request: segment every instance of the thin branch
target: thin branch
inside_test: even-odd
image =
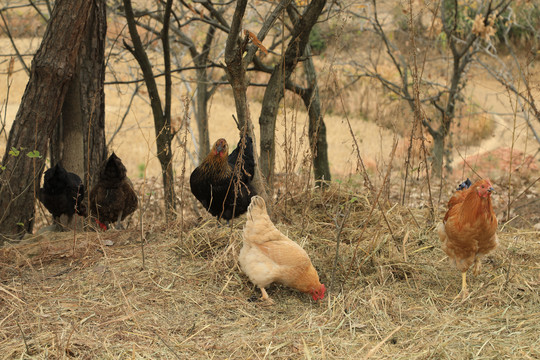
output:
[[[0,11],[0,17],[1,17],[4,24],[4,31],[8,37],[19,61],[23,66],[28,76],[30,76],[30,70],[28,66],[26,64],[17,47],[10,31],[6,20],[4,16],[3,11]]]
[[[120,122],[120,123],[112,135],[107,143],[107,148],[109,148],[115,137],[121,129],[130,111],[133,101],[135,97],[138,93],[138,91],[141,85],[137,84],[133,93],[131,97],[124,113]]]
[[[164,120],[166,124],[170,125],[171,115],[172,90],[171,71],[171,58],[169,36],[170,20],[173,0],[167,0],[163,20],[163,27],[161,32],[161,36],[163,49],[163,53],[165,73],[165,99]]]

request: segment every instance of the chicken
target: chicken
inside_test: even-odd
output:
[[[73,173],[66,171],[60,163],[45,171],[43,187],[39,189],[38,197],[48,211],[53,215],[53,219],[58,230],[61,230],[60,215],[68,215],[68,225],[70,225],[74,214],[76,213],[81,216],[86,216],[86,208],[83,204],[84,194],[85,189],[80,177]]]
[[[465,189],[468,189],[472,184],[472,183],[468,177],[465,181],[458,185],[457,191]]]
[[[190,177],[191,192],[211,214],[219,219],[224,219],[228,221],[246,212],[252,197],[256,194],[252,184],[255,165],[252,139],[246,135],[245,146],[241,159],[238,158],[243,145],[242,138],[238,143],[237,148],[228,156],[228,145],[226,139],[218,139],[207,156],[203,161],[192,173]],[[235,169],[236,164],[240,159],[239,168]]]
[[[96,218],[98,224],[104,231],[108,228],[110,223],[117,222],[117,227],[120,227],[120,222],[137,209],[138,205],[138,198],[129,179],[126,175],[127,171],[121,160],[113,152],[110,156],[101,166],[97,183],[90,192],[90,211],[92,216]]]
[[[494,190],[489,179],[484,179],[476,182],[468,188],[464,185],[463,190],[458,190],[451,198],[448,203],[448,210],[442,223],[438,227],[438,233],[442,243],[442,248],[462,273],[462,283],[461,294],[464,300],[468,295],[466,276],[467,270],[474,264],[473,271],[476,276],[479,272],[481,264],[480,259],[499,245],[496,233],[497,227],[497,220],[492,207],[491,195]]]
[[[268,216],[264,199],[259,196],[254,196],[248,209],[247,220],[243,232],[243,246],[239,255],[239,263],[243,271],[255,285],[260,288],[262,295],[262,300],[272,303],[265,289],[270,284],[276,282],[298,290],[304,293],[309,293],[315,301],[323,299],[326,289],[324,285],[320,283],[318,274],[312,264],[308,255],[299,245],[288,238],[277,229]]]

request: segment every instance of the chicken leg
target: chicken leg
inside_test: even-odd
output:
[[[481,265],[480,257],[478,255],[475,257],[473,269],[473,273],[476,277],[478,275],[480,271]]]
[[[260,287],[260,288],[262,294],[261,301],[263,301],[267,303],[267,305],[271,305],[275,303],[274,302],[271,298],[270,299],[264,287]]]
[[[61,222],[60,216],[54,217],[53,215],[54,231],[59,232],[63,232],[64,230],[62,225]]]
[[[122,223],[122,217],[123,211],[122,209],[119,213],[117,220],[115,224],[115,229],[118,230],[124,230],[124,227]]]

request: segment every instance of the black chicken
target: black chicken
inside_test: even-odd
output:
[[[86,207],[82,204],[84,197],[85,188],[79,176],[73,173],[66,171],[60,163],[45,171],[43,187],[39,189],[38,197],[48,211],[53,215],[53,219],[58,230],[61,230],[60,215],[68,215],[68,225],[70,225],[74,214],[76,213],[81,216],[87,216]]]
[[[246,212],[252,197],[256,195],[252,183],[255,165],[253,153],[253,143],[250,137],[246,136],[245,146],[239,171],[235,174],[235,167],[242,146],[241,138],[236,149],[228,156],[228,142],[224,139],[217,140],[207,157],[192,173],[190,177],[190,183],[191,191],[194,195],[211,214],[219,219],[229,220]]]
[[[131,182],[126,175],[127,171],[121,160],[113,152],[107,160],[101,166],[97,183],[90,192],[90,199],[89,197],[91,215],[96,218],[98,224],[102,229],[106,230],[110,223],[117,222],[118,227],[121,221],[136,210],[138,206],[138,199]]]

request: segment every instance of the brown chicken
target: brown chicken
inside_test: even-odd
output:
[[[498,241],[496,233],[497,227],[497,220],[492,207],[491,194],[494,190],[489,179],[484,179],[476,182],[471,186],[457,191],[448,202],[448,209],[443,222],[438,227],[438,231],[442,244],[442,248],[462,273],[462,286],[461,293],[463,298],[468,296],[466,273],[470,266],[474,264],[473,270],[474,275],[478,275],[481,265],[481,256],[485,255],[498,246]]]
[[[106,230],[110,223],[117,222],[117,227],[121,226],[120,222],[137,209],[138,205],[138,199],[131,182],[126,175],[127,171],[121,160],[113,152],[109,158],[102,164],[99,175],[98,181],[90,193],[89,201],[91,214],[102,229]]]
[[[273,303],[264,288],[275,282],[288,286],[305,293],[309,293],[315,301],[323,299],[326,289],[324,285],[320,283],[318,275],[307,254],[299,245],[288,238],[277,229],[268,216],[264,199],[259,196],[253,196],[247,211],[247,220],[243,234],[243,246],[239,255],[239,262],[243,271],[255,285],[259,287],[262,293],[262,300]]]

